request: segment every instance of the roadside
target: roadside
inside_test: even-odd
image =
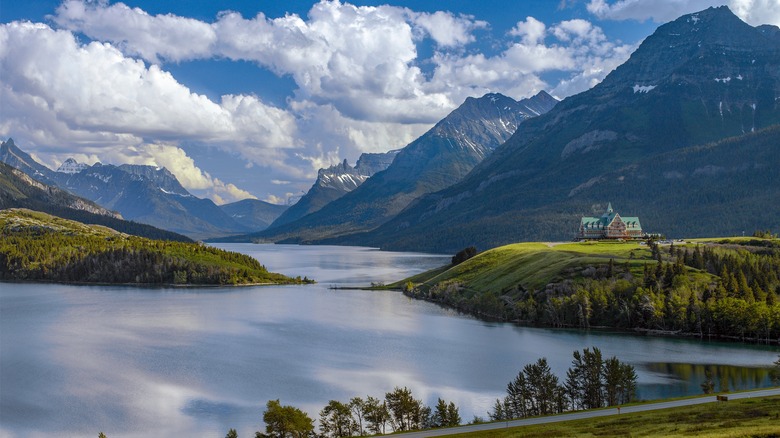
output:
[[[624,406],[619,409],[615,408],[609,408],[593,410],[550,416],[500,422],[470,425],[453,428],[439,429],[401,434],[405,438],[448,436],[466,434],[471,434],[475,437],[495,436],[501,430],[501,436],[527,435],[530,431],[523,426],[540,425],[606,417],[617,417],[619,414],[621,419],[628,415],[673,408],[687,407],[715,403],[728,407],[730,402],[739,400],[774,397],[768,401],[775,410],[774,417],[767,419],[767,435],[754,435],[758,436],[770,436],[769,431],[780,434],[780,387],[768,389],[758,390],[727,394],[728,401],[717,402],[717,396],[711,395],[700,397]],[[759,417],[763,415],[748,407],[746,415]],[[657,425],[665,421],[657,418],[650,418],[647,423]],[[720,416],[724,418],[712,418],[713,421],[720,420],[728,420],[724,414]],[[548,431],[541,435],[557,436],[560,432],[550,435]],[[672,412],[677,416],[684,415],[676,410]],[[602,427],[600,436],[609,429]],[[751,429],[751,432],[762,433],[759,429]],[[659,434],[668,436],[668,431]],[[738,418],[733,420],[739,422]],[[512,429],[522,427],[523,429]]]

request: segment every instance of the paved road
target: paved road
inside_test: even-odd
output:
[[[431,437],[458,434],[479,431],[483,431],[538,424],[550,423],[607,416],[618,415],[617,409],[603,409],[601,410],[583,411],[553,416],[540,417],[504,422],[471,425],[452,428],[439,429],[396,435],[405,438]],[[620,415],[631,413],[702,404],[716,402],[716,396],[703,397],[664,402],[652,403],[622,407],[620,411]],[[727,394],[729,400],[774,396],[780,395],[780,388],[769,389]]]

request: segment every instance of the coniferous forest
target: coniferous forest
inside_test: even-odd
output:
[[[127,283],[157,285],[167,284],[190,285],[287,284],[291,283],[310,282],[309,278],[295,279],[269,272],[260,262],[249,256],[195,243],[153,240],[124,234],[103,226],[87,225],[37,212],[20,209],[0,210],[0,279],[84,283]]]
[[[719,239],[709,242],[662,246],[650,241],[644,249],[615,255],[603,254],[596,258],[591,254],[577,255],[584,261],[578,266],[567,265],[554,275],[552,280],[539,285],[529,285],[522,282],[500,285],[493,281],[486,286],[475,281],[473,271],[482,271],[477,275],[485,278],[498,275],[499,268],[488,266],[477,257],[452,270],[462,274],[449,275],[436,271],[434,279],[416,278],[404,283],[404,292],[411,296],[433,301],[485,318],[520,322],[524,324],[558,327],[592,328],[596,327],[626,329],[660,333],[772,343],[780,343],[780,240],[765,238]],[[557,262],[549,258],[552,251],[541,251],[519,264],[520,268],[538,263],[554,266]],[[503,264],[500,275],[505,276],[515,268]],[[486,258],[493,256],[488,250]]]

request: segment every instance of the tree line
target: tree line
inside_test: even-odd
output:
[[[780,343],[780,241],[755,239],[751,241],[724,241],[691,247],[661,246],[652,241],[648,242],[653,258],[642,264],[638,260],[609,261],[603,264],[584,266],[567,278],[549,284],[539,290],[526,290],[519,284],[508,290],[470,291],[463,282],[452,280],[427,287],[405,286],[405,294],[437,302],[480,317],[554,327],[603,327],[646,330],[691,334],[701,337],[718,337],[749,341]]]
[[[508,383],[504,399],[497,399],[489,416],[491,420],[497,421],[560,413],[574,410],[598,408],[628,403],[635,397],[637,381],[637,377],[634,367],[619,360],[615,357],[604,359],[599,348],[594,347],[581,351],[574,351],[572,365],[568,370],[564,382],[553,374],[545,358],[541,358],[535,363],[526,365],[512,381]]]
[[[552,372],[545,357],[534,363],[525,365],[514,379],[507,384],[505,397],[497,400],[488,415],[491,421],[499,421],[625,404],[634,400],[637,386],[637,377],[634,367],[614,357],[604,359],[600,349],[594,347],[572,352],[572,366],[568,369],[563,384]],[[442,427],[453,427],[462,424],[457,405],[439,398],[433,410],[414,397],[408,388],[395,387],[393,391],[386,393],[384,400],[369,396],[365,398],[355,397],[346,402],[331,400],[319,413],[319,434],[315,433],[314,422],[307,413],[293,406],[281,404],[279,399],[267,401],[263,417],[265,432],[256,431],[255,438],[307,438],[311,437],[334,438],[386,434],[389,427],[392,432],[401,432]],[[780,385],[780,354],[770,372],[773,385]],[[701,386],[706,395],[715,391],[711,373],[707,369],[707,377]],[[238,438],[238,432],[231,427],[225,438]],[[472,424],[483,422],[480,417],[474,417]],[[98,438],[108,438],[101,431]]]
[[[310,282],[306,279],[293,279],[269,271],[257,260],[247,255],[195,243],[154,240],[117,233],[113,230],[76,223],[34,212],[18,212],[9,220],[0,220],[0,280],[23,280],[98,283],[183,284],[222,285],[229,284]]]
[[[440,397],[435,407],[428,407],[422,400],[415,398],[410,389],[406,387],[396,387],[393,391],[386,393],[384,399],[368,396],[364,399],[356,396],[347,402],[332,400],[319,412],[319,434],[315,433],[314,421],[303,411],[295,407],[281,404],[279,400],[269,400],[262,418],[266,425],[265,432],[256,432],[255,438],[268,438],[305,437],[316,436],[324,438],[335,438],[370,435],[381,435],[389,432],[402,432],[425,429],[456,426],[461,423],[459,411],[454,402],[447,402]]]

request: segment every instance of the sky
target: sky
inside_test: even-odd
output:
[[[400,149],[433,126],[467,98],[495,91],[519,100],[544,90],[560,99],[589,89],[626,60],[637,46],[661,24],[685,14],[725,4],[750,25],[780,24],[780,0],[463,0],[337,1],[129,0],[122,2],[103,0],[25,0],[0,4],[0,139],[10,139],[36,159],[55,169],[70,156],[83,163],[144,164],[168,167],[190,192],[221,204],[251,197],[282,205],[303,195],[316,179],[317,170],[347,159],[353,165],[361,153]]]

